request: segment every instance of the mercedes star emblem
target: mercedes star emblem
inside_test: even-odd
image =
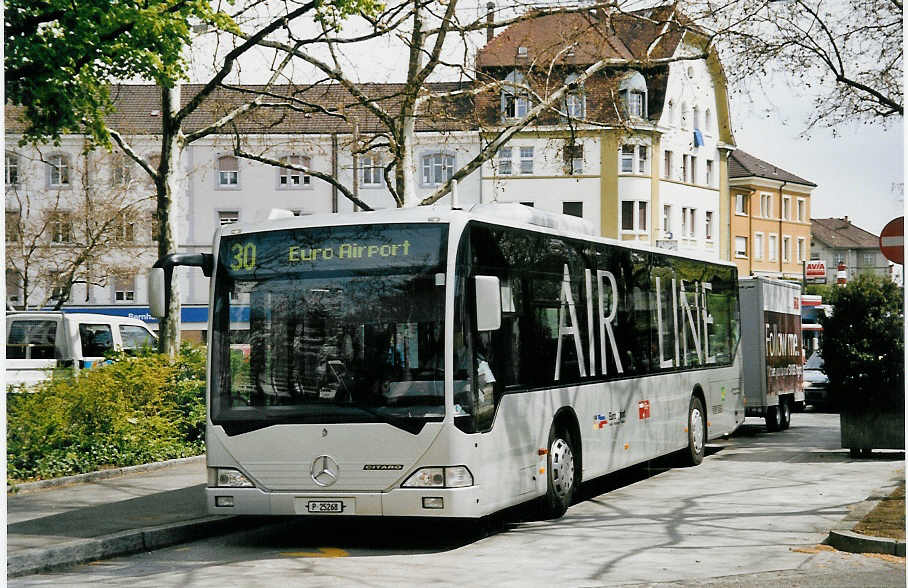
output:
[[[325,487],[334,484],[337,480],[339,471],[339,467],[336,461],[328,455],[323,455],[318,457],[313,461],[310,472],[313,480],[317,485]]]

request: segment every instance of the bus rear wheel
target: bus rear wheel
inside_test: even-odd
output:
[[[549,437],[547,460],[547,490],[542,503],[541,514],[543,518],[561,518],[571,504],[576,488],[577,476],[575,456],[573,441],[571,434],[566,428],[553,425]]]
[[[707,428],[705,411],[703,403],[699,397],[692,396],[689,406],[687,427],[688,437],[688,447],[681,452],[681,461],[683,465],[692,466],[699,465],[703,460],[705,453],[705,447],[707,439]]]

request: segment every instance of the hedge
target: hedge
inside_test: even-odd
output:
[[[203,349],[184,345],[176,359],[171,361],[167,356],[149,353],[136,356],[119,355],[110,357],[110,363],[77,372],[59,371],[27,393],[11,393],[7,395],[7,482],[53,478],[113,467],[127,466],[204,454],[205,406],[205,355]]]

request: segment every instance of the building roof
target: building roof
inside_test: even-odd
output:
[[[387,130],[373,114],[339,84],[322,84],[313,86],[273,85],[265,102],[290,104],[292,108],[257,108],[237,119],[237,126],[241,133],[319,134],[352,132],[375,133]],[[161,89],[154,85],[125,84],[110,87],[115,110],[107,117],[108,125],[125,135],[153,135],[161,133]],[[232,109],[252,99],[252,94],[265,88],[259,85],[244,85],[228,88],[220,87],[194,112],[187,117],[183,129],[187,133],[201,129],[215,122]],[[465,130],[477,127],[472,118],[472,105],[469,98],[429,101],[423,112],[427,115],[417,118],[417,131],[448,130]],[[358,89],[392,114],[399,108],[402,84],[361,84]],[[5,110],[6,133],[22,133],[26,127],[23,108],[7,104]],[[202,84],[184,84],[181,89],[181,101],[183,106],[203,88]],[[432,92],[445,92],[461,89],[461,83],[433,83],[426,86]],[[234,130],[230,127],[219,132],[231,134]]]
[[[816,187],[816,184],[760,159],[741,150],[737,149],[729,155],[728,166],[729,178],[757,177]]]
[[[477,53],[478,67],[511,67],[532,63],[545,66],[552,61],[566,65],[588,65],[605,58],[614,58],[645,61],[650,58],[659,58],[673,55],[689,25],[686,18],[677,11],[674,5],[664,5],[653,8],[625,13],[618,12],[612,13],[598,9],[572,13],[556,13],[519,21],[504,28]],[[564,46],[574,44],[573,52],[563,52]],[[520,46],[528,49],[525,57],[517,52]]]
[[[852,224],[846,216],[845,218],[811,219],[811,229],[812,237],[831,248],[858,249],[868,248],[877,249],[879,245],[879,237]]]

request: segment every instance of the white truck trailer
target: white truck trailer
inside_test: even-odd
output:
[[[742,374],[742,387],[745,393],[746,416],[765,418],[767,430],[776,431],[789,428],[793,410],[804,406],[802,339],[800,305],[801,289],[799,284],[762,277],[739,279],[739,296],[741,312],[743,369]]]

